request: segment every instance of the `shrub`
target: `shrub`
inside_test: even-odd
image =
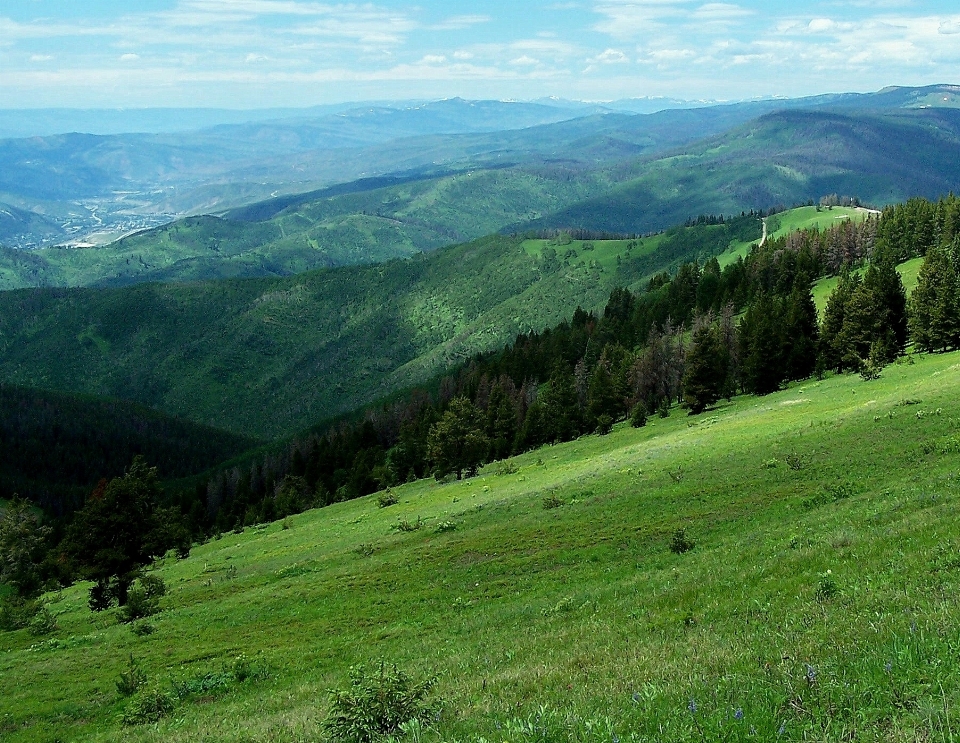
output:
[[[647,410],[644,403],[640,401],[633,409],[631,416],[631,426],[635,428],[645,427],[647,420]]]
[[[116,682],[116,687],[119,694],[124,697],[128,697],[134,695],[145,684],[147,679],[146,675],[139,667],[131,653],[129,659],[128,666],[125,671],[121,671],[118,679]]]
[[[135,584],[128,592],[126,604],[120,608],[118,618],[121,623],[130,623],[153,615],[159,612],[159,596],[151,595],[143,585]]]
[[[138,621],[130,624],[130,628],[132,633],[138,637],[142,637],[150,635],[156,632],[156,626],[146,621]]]
[[[350,669],[350,687],[346,690],[331,690],[331,707],[322,725],[330,739],[342,743],[371,743],[397,734],[402,726],[414,720],[424,721],[439,712],[439,704],[427,702],[427,698],[437,681],[435,676],[418,683],[394,665],[381,660],[373,670],[359,666]]]
[[[670,401],[664,397],[657,409],[659,417],[665,419],[670,417]]]
[[[457,526],[455,522],[449,521],[441,521],[436,528],[437,533],[451,532],[456,530]]]
[[[158,598],[166,595],[167,590],[164,580],[158,575],[150,573],[141,576],[139,582],[145,593],[148,598]]]
[[[11,631],[26,628],[37,613],[39,604],[34,600],[28,600],[15,595],[10,595],[0,600],[0,631]]]
[[[839,585],[833,576],[831,570],[827,570],[825,573],[821,574],[816,591],[816,596],[817,600],[822,602],[831,600],[840,594],[840,590]]]
[[[383,508],[395,505],[400,501],[397,496],[393,491],[388,489],[378,494],[377,501],[378,508]]]
[[[41,606],[36,612],[29,622],[28,629],[29,633],[34,636],[41,636],[50,634],[54,632],[59,628],[55,618],[46,606]]]
[[[613,423],[612,417],[606,414],[604,414],[598,417],[595,432],[599,435],[607,435],[612,431]]]
[[[155,723],[172,712],[175,707],[175,702],[172,696],[158,689],[140,690],[131,700],[121,717],[122,723],[129,726]]]
[[[551,510],[565,505],[564,501],[560,496],[555,493],[551,493],[543,498],[542,504],[545,510]]]
[[[695,544],[686,534],[684,528],[679,528],[674,533],[671,539],[670,550],[675,554],[683,554],[690,551],[694,548]]]
[[[397,531],[404,532],[412,532],[420,530],[424,524],[421,518],[419,516],[415,522],[411,522],[405,519],[398,522],[394,527]]]

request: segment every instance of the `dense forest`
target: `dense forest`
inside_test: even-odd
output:
[[[145,453],[150,464],[162,464],[164,478],[181,477],[234,455],[252,443],[193,430],[183,437],[174,423],[152,420],[140,411],[129,426],[77,415],[84,425],[71,425],[71,398],[47,398],[28,415],[9,414],[1,424],[5,456],[26,472],[54,456],[54,470],[76,472],[66,489],[99,476],[119,475],[98,485],[70,525],[49,531],[21,500],[0,521],[0,580],[33,592],[46,581],[88,577],[98,582],[90,604],[98,609],[124,598],[138,566],[173,546],[186,552],[190,540],[372,493],[412,479],[473,476],[482,465],[549,443],[569,440],[588,433],[606,434],[621,419],[642,427],[650,415],[669,416],[678,405],[693,416],[733,394],[769,394],[788,382],[831,373],[857,372],[870,379],[902,354],[911,340],[920,352],[960,348],[960,200],[952,195],[937,202],[915,199],[858,222],[846,220],[828,229],[798,232],[767,242],[722,268],[716,257],[688,262],[650,278],[642,292],[614,289],[602,313],[576,308],[569,319],[545,331],[520,334],[509,347],[477,356],[426,387],[244,458],[200,480],[162,492],[156,471],[140,459],[121,477],[117,463]],[[90,535],[127,528],[131,522],[142,525],[128,536],[129,549],[120,557],[99,555]],[[896,267],[900,262],[923,255],[919,283],[909,303]],[[840,277],[820,319],[811,294],[812,283],[826,276]],[[31,392],[3,388],[6,411],[29,410]],[[31,434],[46,413],[64,421],[51,439]],[[729,242],[749,220],[712,218]],[[712,246],[688,246],[687,255],[716,255]],[[34,551],[6,549],[8,538]],[[42,504],[44,494],[26,493]],[[125,440],[132,430],[142,438]],[[66,453],[73,447],[87,455]]]

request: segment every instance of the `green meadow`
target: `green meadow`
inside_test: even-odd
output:
[[[349,666],[386,659],[420,679],[436,674],[444,712],[410,740],[561,741],[814,740],[950,741],[960,732],[960,614],[956,608],[960,581],[960,354],[908,357],[871,382],[852,375],[809,381],[765,397],[738,397],[694,418],[677,409],[637,430],[622,422],[607,436],[589,436],[484,467],[478,476],[461,482],[424,480],[395,488],[396,504],[380,509],[375,495],[210,540],[182,560],[166,557],[153,570],[168,584],[161,611],[135,633],[111,612],[91,614],[83,583],[43,597],[59,628],[40,638],[24,630],[0,634],[0,733],[5,741],[318,741],[332,688],[346,685]],[[165,693],[175,706],[156,723],[125,726],[120,720],[133,703],[116,686],[132,655],[147,688]],[[669,549],[678,528],[694,546],[680,555]]]

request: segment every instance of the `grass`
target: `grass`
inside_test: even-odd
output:
[[[312,512],[203,544],[185,561],[165,560],[156,569],[170,587],[153,634],[137,636],[107,615],[90,615],[82,584],[45,598],[61,629],[46,641],[22,631],[0,635],[0,671],[7,692],[0,698],[0,727],[5,741],[266,741],[315,740],[328,703],[327,688],[345,684],[349,665],[384,657],[420,679],[438,671],[445,711],[426,739],[507,741],[712,740],[951,740],[960,699],[957,592],[960,587],[960,482],[955,449],[960,430],[960,354],[923,357],[888,368],[872,383],[849,375],[804,383],[763,398],[737,398],[695,418],[676,411],[637,430],[622,422],[606,437],[590,436],[485,467],[477,478],[461,482],[420,481],[395,489],[399,504],[381,510],[374,496]],[[114,683],[133,655],[150,684],[169,690],[174,682],[224,673],[241,653],[270,673],[181,699],[172,714],[153,725],[123,728],[118,720],[129,702],[117,695]],[[679,527],[696,546],[679,556],[668,547]],[[410,533],[393,528],[402,521],[423,525]]]

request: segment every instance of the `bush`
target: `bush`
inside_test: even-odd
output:
[[[131,653],[128,665],[127,670],[121,672],[116,683],[116,687],[119,694],[124,697],[128,697],[134,695],[147,681],[146,675],[139,667]]]
[[[827,570],[825,573],[821,574],[816,591],[816,599],[821,602],[828,601],[839,595],[840,591],[839,585],[833,576],[831,570]]]
[[[561,507],[566,504],[560,496],[555,493],[551,493],[543,498],[542,504],[545,510],[549,510]]]
[[[128,623],[151,616],[159,612],[159,596],[151,595],[143,585],[135,584],[128,592],[126,604],[120,608],[118,618],[121,623]]]
[[[158,575],[151,573],[140,577],[139,582],[145,593],[148,598],[158,598],[164,596],[167,591],[164,580]]]
[[[38,610],[39,604],[36,600],[28,600],[15,595],[10,595],[0,600],[0,631],[14,631],[28,627]]]
[[[403,726],[414,720],[424,721],[438,713],[440,704],[425,700],[437,682],[436,676],[417,683],[394,665],[380,661],[375,669],[371,670],[361,666],[350,668],[350,687],[346,690],[331,690],[331,706],[323,726],[330,739],[342,743],[371,743],[397,734]]]
[[[604,414],[598,417],[595,432],[599,435],[607,435],[612,431],[613,423],[612,417],[606,414]]]
[[[144,637],[152,634],[156,632],[156,626],[146,621],[137,621],[130,625],[131,632],[138,637]]]
[[[397,496],[393,491],[388,489],[378,494],[377,501],[378,508],[383,508],[395,505],[400,501]]]
[[[644,403],[640,402],[633,409],[631,416],[631,426],[635,428],[645,427],[647,420],[647,410]]]
[[[660,418],[665,419],[670,417],[670,402],[668,399],[664,398],[661,402],[658,408],[658,414]]]
[[[674,533],[671,540],[670,549],[674,554],[683,554],[690,551],[694,548],[695,544],[686,534],[684,528],[679,528]]]
[[[175,707],[175,702],[172,696],[157,689],[140,690],[133,698],[122,714],[121,720],[125,726],[155,723],[172,712]]]
[[[59,628],[55,618],[46,606],[41,606],[30,620],[28,627],[30,634],[34,636],[41,636],[50,634],[54,632]]]
[[[417,531],[423,528],[424,523],[419,516],[415,522],[411,522],[405,519],[398,522],[394,527],[397,531],[404,532],[412,532]]]

